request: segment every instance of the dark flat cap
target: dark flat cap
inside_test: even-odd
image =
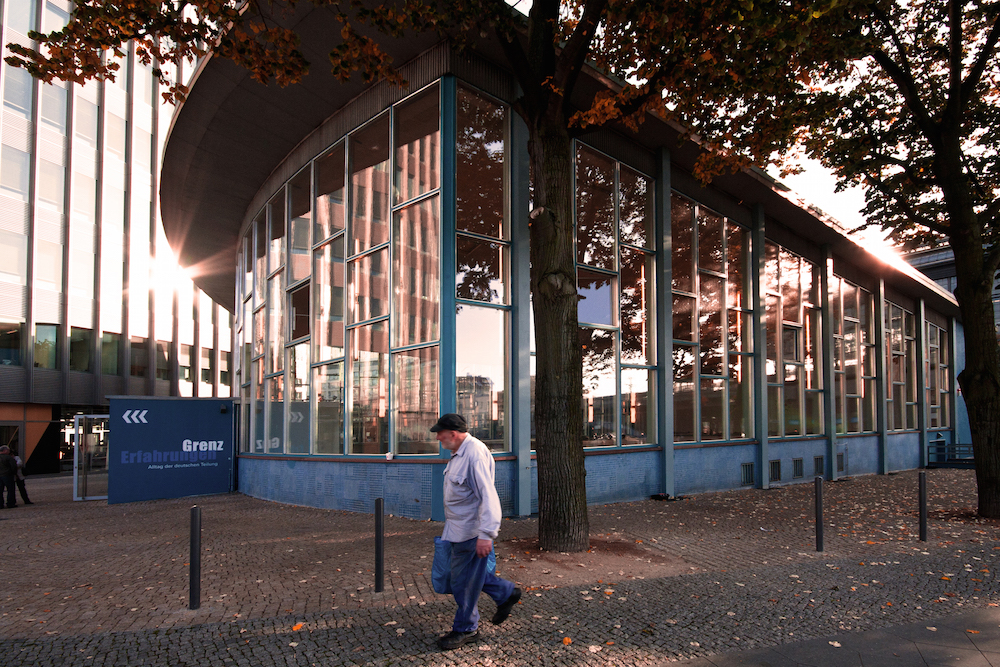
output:
[[[467,424],[464,418],[460,415],[453,413],[448,413],[441,416],[435,425],[430,428],[430,431],[435,433],[444,430],[450,430],[460,432],[467,432]]]

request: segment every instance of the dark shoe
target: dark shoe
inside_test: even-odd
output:
[[[454,630],[439,638],[437,642],[438,646],[443,650],[452,650],[460,647],[470,641],[478,640],[479,634],[478,630],[467,632],[459,632]]]
[[[518,602],[522,595],[522,591],[520,588],[516,588],[511,595],[505,602],[498,606],[496,611],[491,621],[494,625],[498,625],[504,622],[509,616],[513,608]]]
[[[22,504],[27,505],[33,505],[34,503],[30,501],[26,501]]]

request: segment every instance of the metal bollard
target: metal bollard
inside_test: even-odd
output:
[[[375,592],[381,592],[384,590],[384,501],[382,497],[375,499]]]
[[[818,476],[815,479],[815,513],[816,535],[816,552],[824,552],[823,515],[823,478]]]
[[[919,487],[918,491],[919,501],[919,539],[923,542],[927,542],[927,498],[926,475],[926,471],[919,471]]]
[[[199,609],[200,605],[201,545],[201,508],[194,505],[191,509],[190,550],[189,609],[194,610]]]

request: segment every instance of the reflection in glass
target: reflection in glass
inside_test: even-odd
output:
[[[71,327],[70,334],[70,352],[69,367],[71,371],[88,372],[92,371],[91,360],[91,351],[92,331],[89,329]]]
[[[394,302],[395,310],[393,321],[394,345],[403,346],[437,340],[440,304],[440,227],[438,217],[438,197],[434,196],[396,212],[394,216],[393,243]]]
[[[779,309],[779,297],[768,295],[765,302],[765,325],[766,353],[765,364],[768,381],[778,381],[778,361]]]
[[[729,439],[749,437],[751,429],[752,409],[750,392],[752,385],[750,356],[733,354],[729,358],[729,418],[730,428]]]
[[[308,454],[310,450],[310,426],[311,422],[310,385],[309,375],[310,371],[309,343],[301,343],[289,349],[289,360],[288,453],[295,454]]]
[[[728,310],[728,343],[730,352],[751,352],[750,337],[750,330],[751,314],[745,312],[734,310]]]
[[[120,367],[119,363],[121,343],[121,334],[107,332],[103,332],[101,344],[101,359],[102,373],[106,375],[120,375]]]
[[[266,451],[265,419],[266,415],[266,384],[264,378],[264,371],[263,358],[254,361],[254,402],[253,411],[254,443],[252,452],[262,453]]]
[[[581,145],[577,153],[576,187],[577,193],[577,262],[609,270],[615,269],[614,196],[615,165],[613,160],[586,148]]]
[[[387,112],[349,137],[350,180],[351,194],[350,202],[351,232],[350,254],[355,254],[388,241],[389,184],[389,116]]]
[[[626,445],[654,443],[656,439],[655,407],[655,371],[644,369],[622,369],[621,374],[621,444]]]
[[[344,205],[345,193],[345,158],[344,143],[341,142],[315,161],[316,187],[316,211],[314,231],[314,242],[318,242],[330,237],[337,231],[344,229],[345,219]]]
[[[687,341],[694,341],[694,316],[695,302],[694,298],[675,294],[674,293],[672,310],[673,318],[673,337],[676,340]]]
[[[156,379],[161,380],[169,380],[170,376],[171,356],[170,343],[166,341],[157,340],[155,344],[156,365],[155,374]]]
[[[255,357],[263,355],[266,336],[266,309],[262,307],[253,313],[253,356]]]
[[[393,420],[395,427],[397,454],[436,454],[440,451],[435,435],[429,430],[438,419],[439,409],[439,348],[435,346],[404,351],[393,355],[394,371],[394,409]]]
[[[800,322],[800,266],[798,257],[781,249],[780,254],[780,289],[782,298],[783,314],[783,320],[791,322]]]
[[[351,386],[351,454],[385,454],[388,450],[388,375],[389,349],[386,323],[382,321],[353,329],[350,336]]]
[[[316,418],[314,422],[314,454],[344,454],[343,432],[344,428],[344,392],[343,361],[313,368],[313,393],[315,397]]]
[[[653,333],[650,323],[655,321],[651,288],[651,280],[653,275],[654,259],[652,255],[627,248],[621,248],[620,297],[620,323],[622,335],[621,359],[623,363],[644,364],[656,363],[653,352],[654,344]]]
[[[614,332],[580,327],[580,334],[583,362],[582,370],[583,376],[583,410],[584,428],[583,445],[587,447],[616,445],[616,396],[615,349]]]
[[[269,404],[268,425],[268,441],[266,451],[270,453],[284,453],[284,439],[284,378],[282,374],[267,379]]]
[[[743,295],[747,288],[746,282],[748,257],[744,250],[747,231],[737,225],[730,222],[727,225],[727,240],[728,304],[729,308],[743,308]]]
[[[613,325],[614,300],[613,279],[611,275],[578,268],[578,318],[581,323]]]
[[[283,353],[285,341],[284,316],[284,301],[283,272],[280,272],[268,280],[268,289],[269,293],[268,304],[268,339],[268,373],[276,372],[283,369]]]
[[[693,202],[683,197],[676,195],[672,195],[671,200],[672,286],[673,290],[693,292],[694,288],[693,236],[692,231],[694,208]]]
[[[348,264],[348,303],[350,306],[351,324],[383,316],[388,314],[388,251],[383,249],[356,259]]]
[[[0,322],[0,365],[11,366],[18,366],[22,365],[22,334],[24,327],[23,322]]]
[[[440,118],[438,85],[434,85],[397,106],[395,112],[394,142],[395,147],[394,204],[400,204],[439,187],[439,166]]]
[[[723,220],[721,216],[700,206],[698,218],[698,260],[700,269],[720,273],[724,272],[723,255]]]
[[[130,342],[130,376],[143,378],[147,376],[147,370],[149,366],[147,342],[147,338],[132,336]]]
[[[342,236],[316,250],[314,255],[313,286],[313,310],[314,314],[312,339],[314,359],[320,361],[341,357],[343,353],[344,343],[344,286],[345,282],[344,249],[344,238]]]
[[[621,164],[619,171],[619,227],[622,242],[644,248],[651,248],[653,213],[653,191],[651,180]]]
[[[459,234],[456,239],[457,254],[456,291],[457,298],[481,301],[489,303],[506,303],[505,281],[506,277],[505,259],[508,248],[503,244],[466,236]]]
[[[696,418],[695,402],[696,390],[694,383],[696,346],[682,345],[674,343],[673,350],[672,368],[673,372],[674,433],[674,442],[690,442],[696,440],[695,422]]]
[[[490,308],[479,308],[462,304],[459,308],[456,317],[456,380],[457,394],[456,411],[465,417],[471,434],[482,441],[492,451],[505,451],[507,378],[505,353],[507,336],[506,311]]]
[[[788,364],[785,368],[784,381],[784,435],[799,435],[803,433],[801,400],[802,370],[800,366]]]
[[[54,369],[58,367],[58,339],[59,325],[55,324],[35,324],[34,352],[34,368]]]
[[[505,231],[503,227],[506,124],[507,109],[486,99],[460,86],[457,95],[457,125],[456,214],[457,229],[495,238],[505,238]]]
[[[259,305],[263,303],[264,295],[264,290],[267,274],[267,258],[266,254],[267,244],[267,231],[266,215],[261,214],[254,223],[255,233],[255,248],[254,271],[255,276],[253,301],[255,305]]]
[[[295,340],[310,335],[309,318],[309,301],[310,293],[308,284],[307,284],[289,293],[289,308],[288,317],[290,329],[290,336],[289,340]]]
[[[701,381],[701,412],[700,416],[701,422],[701,440],[719,440],[725,437],[725,421],[724,414],[726,381],[719,379],[703,379]]]
[[[310,234],[312,225],[311,214],[311,170],[307,167],[293,178],[289,185],[290,214],[289,229],[290,242],[289,275],[289,282],[293,283],[309,276],[310,272],[310,253],[311,243]]]
[[[806,434],[811,435],[818,435],[824,433],[824,428],[822,414],[822,393],[817,391],[806,391],[804,396],[805,402]]]
[[[285,197],[284,190],[282,190],[272,198],[268,205],[270,224],[268,251],[268,269],[272,272],[285,264],[285,244],[286,222]]]
[[[724,326],[728,327],[723,318],[724,306],[724,280],[703,274],[700,281],[699,326],[699,340],[701,344],[700,354],[701,358],[700,371],[702,375],[722,376],[725,359],[725,335]]]

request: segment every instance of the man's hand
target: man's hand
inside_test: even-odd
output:
[[[491,540],[485,539],[477,539],[476,551],[477,557],[484,558],[488,556],[492,550],[493,544]]]

